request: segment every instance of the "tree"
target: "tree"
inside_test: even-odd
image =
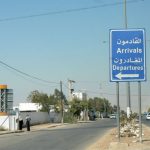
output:
[[[62,105],[62,101],[61,101],[63,98],[63,104],[67,104],[67,101],[65,95],[62,93],[60,93],[62,92],[57,89],[56,90],[55,88],[54,93],[52,96],[54,97],[54,102],[55,110],[56,112],[60,112],[62,108],[61,109]]]
[[[112,108],[111,104],[108,100],[104,98],[94,97],[95,98],[90,98],[88,102],[88,109],[91,111],[97,112],[97,111],[101,113],[103,113],[103,115],[107,117],[109,113],[112,113]]]
[[[106,115],[106,118],[110,112],[111,114],[111,107],[112,109],[111,104],[107,99],[104,98],[103,100],[104,106],[104,111]]]
[[[33,103],[40,103],[40,97],[41,93],[37,90],[36,90],[34,91],[33,91],[29,94],[28,98],[28,102],[29,101]]]
[[[56,112],[60,112],[61,108],[61,92],[57,89],[55,89],[53,94],[49,96],[45,93],[42,93],[41,91],[41,93],[37,90],[33,91],[29,94],[28,99],[29,101],[35,103],[39,103],[42,107],[41,111],[44,111],[49,113],[50,107],[51,105],[55,105],[54,106]],[[62,92],[62,96],[64,100],[65,98],[65,96]]]
[[[40,93],[40,92],[36,90],[37,91],[32,91],[28,97],[28,100],[34,103],[39,103],[42,107],[41,111],[45,111],[49,113],[49,109],[51,104],[51,100],[48,96],[48,95],[44,93]]]
[[[113,108],[113,113],[117,113],[117,105],[114,105]]]
[[[74,99],[70,102],[71,108],[70,106],[70,111],[74,116],[79,117],[82,110],[81,100],[80,102],[80,100],[75,98],[76,99]]]
[[[104,107],[103,104],[102,99],[97,97],[92,98],[94,99],[91,98],[89,99],[88,104],[88,109],[90,110],[102,112]]]

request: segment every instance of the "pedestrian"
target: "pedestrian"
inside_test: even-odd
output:
[[[21,116],[19,116],[19,130],[22,130],[23,124],[23,120]]]
[[[30,131],[30,123],[31,119],[29,115],[27,113],[26,118],[26,123],[27,131]]]

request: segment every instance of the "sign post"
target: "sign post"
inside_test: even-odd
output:
[[[141,110],[141,83],[139,80],[138,85],[138,98],[139,112],[139,122],[140,134],[140,138],[139,136],[140,140],[139,138],[140,142],[142,142],[142,123]]]
[[[146,80],[145,71],[145,30],[143,29],[126,29],[124,30],[110,30],[110,80],[111,82],[115,82],[120,81],[118,82],[125,81],[144,81]]]
[[[120,122],[119,115],[120,111],[119,100],[119,85],[118,87],[119,82],[131,82],[135,81],[138,82],[138,92],[139,112],[139,117],[140,137],[140,142],[142,142],[142,132],[141,113],[141,81],[146,81],[146,69],[145,50],[145,30],[143,29],[122,29],[118,30],[110,30],[110,81],[112,82],[116,82],[117,88],[116,93],[117,91],[117,110],[118,116],[117,120],[118,128],[118,137],[120,142]]]

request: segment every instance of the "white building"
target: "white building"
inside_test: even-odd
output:
[[[76,98],[82,100],[86,100],[87,98],[87,94],[84,92],[73,92],[72,95],[73,98]]]
[[[36,103],[19,103],[19,106],[17,107],[13,107],[15,108],[13,109],[18,108],[20,112],[38,112],[42,107],[40,104]]]

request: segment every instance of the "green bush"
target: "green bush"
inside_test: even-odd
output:
[[[77,118],[73,116],[73,114],[69,112],[65,113],[64,114],[64,123],[76,123],[77,122]]]

